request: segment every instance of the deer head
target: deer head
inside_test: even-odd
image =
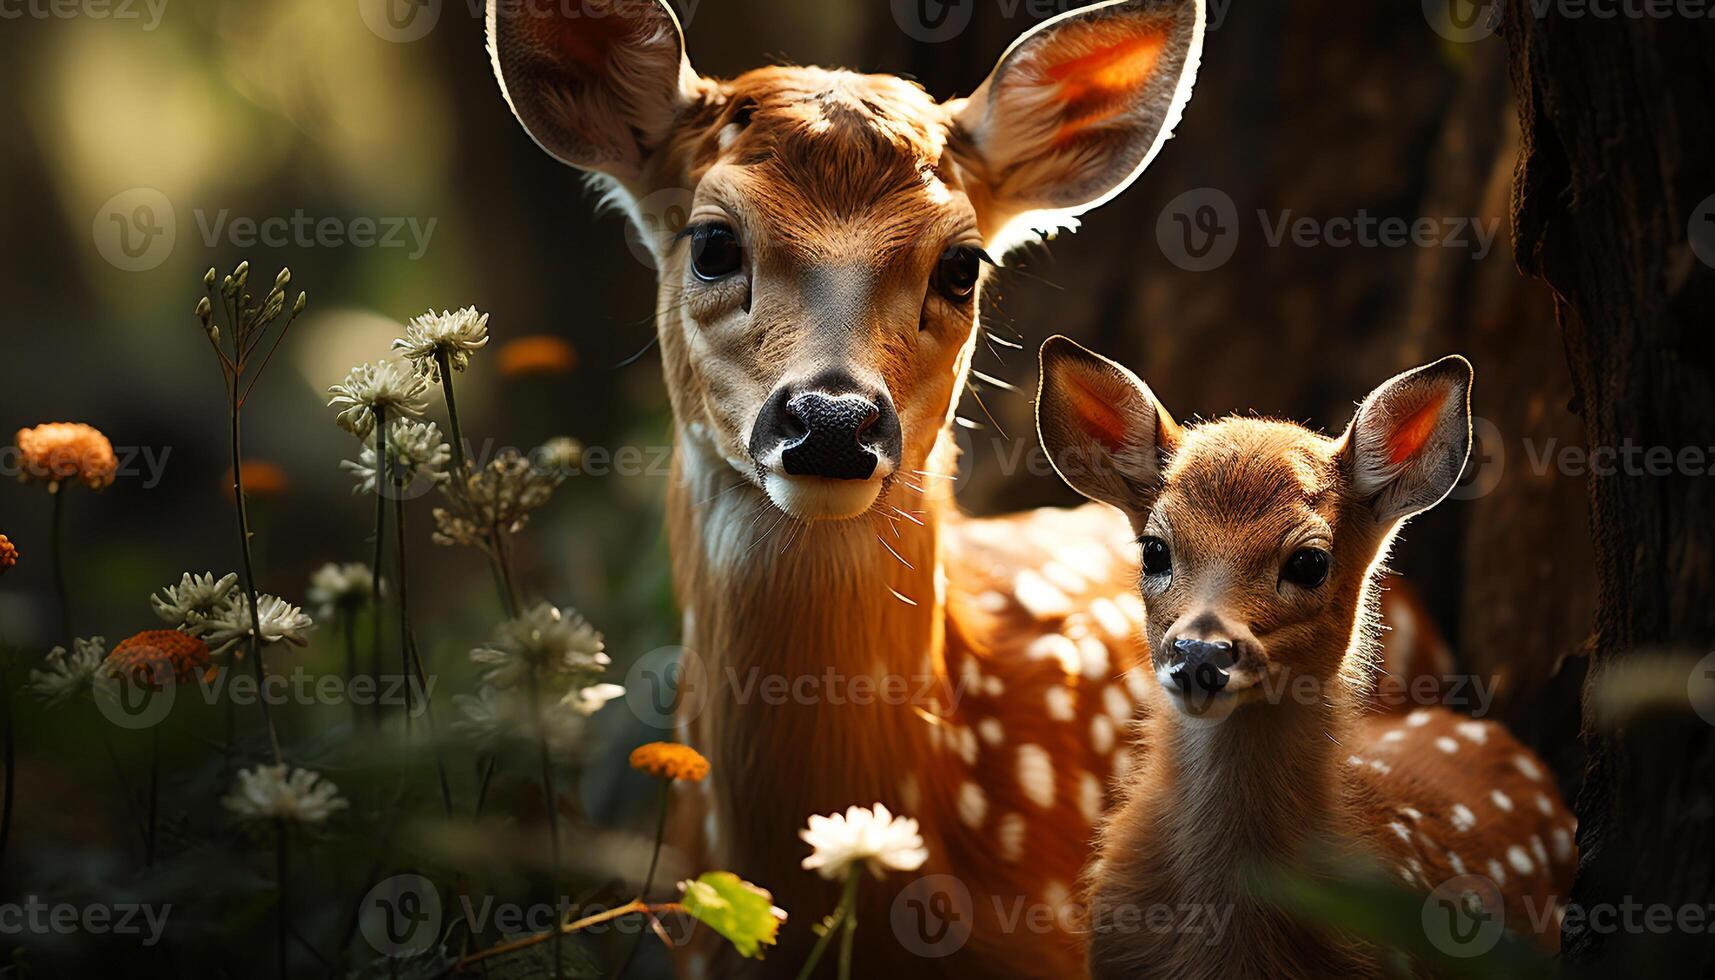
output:
[[[1285,690],[1293,677],[1313,678],[1317,692],[1370,666],[1360,654],[1372,625],[1359,617],[1373,599],[1372,581],[1403,521],[1439,502],[1455,487],[1469,452],[1471,366],[1457,354],[1395,377],[1370,394],[1343,435],[1331,439],[1293,423],[1234,417],[1182,428],[1134,373],[1059,336],[1043,346],[1037,414],[1040,437],[1059,473],[1077,492],[1125,511],[1142,546],[1142,595],[1147,608],[1147,636],[1154,670],[1177,708],[1204,717],[1222,717],[1268,690]]]
[[[1065,227],[1130,184],[1160,149],[1189,97],[1203,34],[1203,0],[1112,0],[1047,21],[1021,38],[971,97],[941,102],[900,78],[793,67],[763,68],[726,81],[702,77],[691,67],[676,17],[660,0],[585,0],[580,7],[489,0],[488,29],[494,68],[513,111],[537,144],[563,162],[587,171],[636,224],[659,269],[658,329],[683,455],[695,465],[729,466],[790,515],[804,520],[852,518],[870,509],[897,472],[926,467],[963,384],[978,325],[977,298],[987,265],[1033,231]],[[683,201],[690,215],[683,229],[665,227],[650,211],[661,197]]]

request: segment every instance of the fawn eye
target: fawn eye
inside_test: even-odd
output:
[[[990,259],[983,250],[969,246],[956,246],[945,251],[938,261],[932,280],[935,289],[951,302],[961,304],[968,302],[974,294],[980,275],[981,264]]]
[[[707,281],[715,281],[739,271],[742,265],[744,253],[736,235],[730,227],[720,224],[702,224],[690,229],[692,267],[698,278]]]
[[[1142,551],[1142,566],[1144,574],[1151,577],[1170,574],[1172,570],[1171,552],[1165,541],[1157,537],[1146,537],[1141,539]]]
[[[1328,576],[1330,561],[1330,556],[1326,551],[1315,548],[1302,548],[1292,554],[1285,564],[1282,573],[1283,580],[1305,589],[1313,589],[1321,586]]]

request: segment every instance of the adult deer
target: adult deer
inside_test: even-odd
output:
[[[1204,35],[1202,0],[1128,0],[1098,4],[1046,22],[1020,39],[971,97],[939,102],[900,78],[796,67],[765,68],[723,81],[693,71],[674,14],[657,0],[590,0],[582,8],[490,0],[488,26],[495,70],[518,120],[549,154],[586,171],[639,228],[660,269],[656,322],[675,422],[675,467],[669,494],[671,547],[688,657],[679,706],[680,736],[712,759],[715,776],[676,802],[672,841],[698,865],[728,867],[767,886],[794,918],[763,970],[791,975],[812,937],[807,926],[835,902],[836,889],[801,870],[797,832],[809,815],[880,801],[921,821],[935,871],[958,877],[954,895],[907,896],[902,915],[942,915],[917,943],[886,928],[894,892],[869,887],[860,974],[1069,975],[1082,955],[1057,915],[1084,860],[1110,775],[1124,768],[1138,681],[1121,679],[1137,658],[1136,550],[1124,522],[1095,507],[974,522],[957,514],[948,477],[957,465],[950,423],[972,359],[985,265],[1037,231],[1064,228],[1129,185],[1159,151],[1189,98]],[[678,188],[690,193],[689,221],[682,234],[651,219],[646,203]],[[736,968],[698,955],[687,964],[729,976]]]
[[[1453,489],[1469,453],[1471,367],[1457,355],[1400,375],[1367,397],[1344,435],[1329,439],[1293,423],[1235,417],[1182,429],[1131,372],[1058,336],[1043,346],[1038,428],[1051,460],[1072,487],[1125,513],[1140,542],[1154,700],[1144,737],[1151,754],[1129,776],[1127,796],[1104,829],[1101,856],[1091,873],[1092,973],[1103,978],[1327,977],[1381,975],[1377,949],[1302,919],[1267,893],[1268,873],[1282,867],[1326,867],[1330,853],[1347,848],[1380,860],[1405,882],[1452,902],[1483,901],[1486,915],[1555,939],[1557,898],[1568,893],[1575,864],[1574,822],[1540,761],[1499,726],[1424,707],[1402,718],[1363,714],[1371,678],[1376,566],[1406,519],[1435,505]],[[1230,911],[1221,935],[1193,938],[1137,926],[1139,910],[1189,907]]]

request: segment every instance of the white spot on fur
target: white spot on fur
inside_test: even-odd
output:
[[[1081,813],[1089,823],[1093,825],[1098,822],[1101,816],[1104,800],[1103,788],[1100,779],[1092,773],[1084,772],[1080,780],[1080,795],[1079,804]]]
[[[1486,744],[1488,735],[1487,726],[1479,722],[1468,721],[1458,723],[1455,727],[1458,734],[1472,742],[1479,745]]]
[[[1115,776],[1123,777],[1130,773],[1131,761],[1131,755],[1128,749],[1122,748],[1115,751],[1112,757],[1112,771]]]
[[[1030,643],[1025,652],[1030,659],[1054,659],[1059,661],[1064,672],[1070,674],[1078,674],[1082,665],[1076,645],[1064,635],[1057,633],[1050,633],[1039,637]]]
[[[1421,727],[1429,723],[1432,718],[1432,713],[1426,709],[1421,708],[1411,712],[1407,717],[1405,723],[1412,727]]]
[[[1450,819],[1455,830],[1462,832],[1467,832],[1474,828],[1477,822],[1474,812],[1463,804],[1455,804],[1451,809]]]
[[[978,722],[976,728],[978,734],[983,742],[992,747],[998,747],[1004,740],[1004,727],[998,719],[991,717],[987,717]]]
[[[1489,797],[1496,807],[1505,812],[1512,812],[1514,808],[1513,801],[1505,794],[1499,790],[1493,790]]]
[[[1409,845],[1411,842],[1411,835],[1407,827],[1403,824],[1396,821],[1388,823],[1388,829],[1395,833],[1403,842]]]
[[[960,786],[957,802],[957,808],[961,821],[973,829],[980,828],[986,815],[988,803],[986,795],[980,786],[973,782],[967,781]]]
[[[1139,667],[1128,670],[1124,676],[1124,680],[1134,702],[1141,703],[1147,700],[1149,693],[1147,678],[1148,674],[1143,668]]]
[[[1132,625],[1114,601],[1107,598],[1098,598],[1091,603],[1089,611],[1102,630],[1114,639],[1123,639],[1130,636]]]
[[[1437,749],[1447,754],[1455,754],[1458,750],[1458,744],[1452,737],[1442,736],[1436,739],[1434,743]]]
[[[983,687],[983,693],[990,698],[1000,698],[1004,693],[1004,685],[1002,681],[999,677],[993,675],[989,675],[984,678]]]
[[[1573,854],[1573,844],[1571,835],[1566,829],[1556,827],[1551,832],[1551,839],[1554,850],[1555,860],[1564,864],[1572,860]]]
[[[1391,766],[1381,760],[1372,760],[1368,763],[1368,767],[1377,773],[1384,776],[1392,773]]]
[[[1114,598],[1116,605],[1137,625],[1144,625],[1147,619],[1147,613],[1145,605],[1140,596],[1130,592],[1126,592]],[[1135,548],[1135,544],[1128,547]]]
[[[1105,715],[1098,715],[1093,717],[1091,724],[1091,748],[1099,755],[1106,755],[1113,749],[1115,742],[1115,732],[1113,722]]]
[[[1514,845],[1508,848],[1507,857],[1510,865],[1520,873],[1528,875],[1535,869],[1530,857],[1522,847]]]
[[[1540,813],[1545,816],[1552,816],[1554,812],[1553,804],[1545,794],[1537,793],[1535,799],[1536,804]]]
[[[1002,858],[1010,862],[1017,862],[1022,858],[1026,827],[1025,821],[1021,815],[1015,812],[1006,814],[999,820],[996,830],[996,838]]]
[[[1547,850],[1543,841],[1539,835],[1532,835],[1528,841],[1531,853],[1538,865],[1546,869],[1549,863],[1549,858]]]
[[[1407,806],[1399,807],[1399,813],[1404,816],[1413,821],[1420,821],[1423,815],[1420,811],[1413,807]]]
[[[1507,876],[1503,867],[1498,860],[1491,859],[1488,863],[1487,869],[1489,873],[1489,877],[1494,881],[1497,886],[1504,886],[1507,880]]]
[[[1396,728],[1388,731],[1379,738],[1379,743],[1391,743],[1400,741],[1404,739],[1406,734],[1405,730]]]
[[[1031,615],[1039,619],[1051,619],[1063,617],[1072,612],[1073,606],[1065,593],[1046,580],[1042,575],[1031,569],[1024,569],[1017,574],[1014,581],[1014,596],[1021,606]]]
[[[977,758],[977,740],[975,735],[969,727],[962,727],[958,730],[956,746],[958,753],[968,766],[974,766]]]
[[[1070,900],[1070,891],[1066,884],[1060,881],[1051,881],[1045,886],[1043,894],[1044,902],[1049,908],[1057,913],[1068,905]]]
[[[1364,765],[1364,760],[1359,756],[1354,754],[1347,757],[1346,763],[1355,767],[1360,767]]]
[[[1109,716],[1118,724],[1124,724],[1131,719],[1134,708],[1133,702],[1126,691],[1117,685],[1110,685],[1105,688],[1103,695],[1105,708]]]
[[[1001,592],[994,590],[987,590],[976,596],[976,603],[979,609],[991,613],[999,613],[1007,609],[1010,604],[1010,599]]]
[[[1541,781],[1544,773],[1534,760],[1523,754],[1515,754],[1513,758],[1514,765],[1527,778],[1533,781]]]
[[[1055,721],[1069,722],[1074,720],[1076,716],[1074,695],[1071,690],[1063,685],[1056,684],[1048,688],[1045,697],[1048,716]]]
[[[1057,561],[1050,561],[1041,568],[1042,575],[1055,586],[1069,594],[1077,594],[1086,591],[1090,585],[1087,580],[1069,567]]]
[[[1464,862],[1457,854],[1451,851],[1446,851],[1448,864],[1455,875],[1462,875],[1466,873]]]
[[[1110,662],[1108,649],[1100,640],[1093,636],[1086,636],[1078,639],[1077,646],[1080,656],[1081,676],[1092,681],[1099,681],[1108,675]]]
[[[1049,755],[1042,747],[1034,744],[1026,744],[1018,748],[1017,763],[1019,784],[1027,798],[1039,806],[1046,808],[1053,806],[1055,795],[1055,775],[1053,765]]]

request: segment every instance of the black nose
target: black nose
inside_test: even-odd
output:
[[[1170,678],[1181,693],[1190,694],[1197,693],[1210,695],[1220,692],[1229,682],[1228,670],[1234,663],[1232,642],[1226,641],[1206,641],[1198,639],[1182,638],[1174,641],[1172,645],[1176,660],[1169,669]]]
[[[870,479],[882,458],[898,463],[902,438],[898,418],[887,395],[866,389],[847,377],[835,374],[823,376],[803,385],[782,385],[763,406],[754,426],[750,446],[752,456],[760,460],[778,447],[783,469],[788,475],[857,480]]]

